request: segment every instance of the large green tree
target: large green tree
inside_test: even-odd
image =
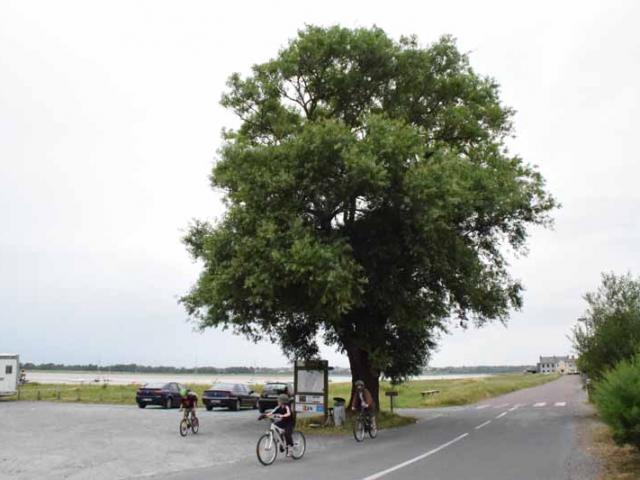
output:
[[[595,380],[599,380],[607,370],[614,368],[620,361],[632,359],[640,350],[640,279],[635,279],[629,274],[619,276],[612,273],[602,274],[601,284],[595,292],[587,293],[584,298],[588,305],[587,311],[574,328],[572,337],[574,348],[579,355],[578,368]]]
[[[231,75],[222,104],[240,116],[239,128],[224,132],[224,142],[211,177],[213,187],[224,192],[227,210],[215,224],[195,221],[185,239],[190,253],[204,265],[196,285],[181,301],[200,327],[225,326],[254,339],[267,338],[279,343],[290,357],[309,358],[318,354],[317,338],[347,354],[354,379],[363,379],[377,399],[380,375],[399,381],[419,372],[449,321],[479,325],[494,319],[505,320],[510,309],[521,307],[521,284],[509,276],[504,250],[524,251],[528,225],[549,223],[548,213],[555,205],[538,170],[508,152],[504,142],[512,133],[512,110],[501,104],[497,82],[474,72],[451,38],[445,37],[425,48],[413,37],[394,41],[379,29],[324,28],[308,26],[273,59],[253,67],[250,76]]]

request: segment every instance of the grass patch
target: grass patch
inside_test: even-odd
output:
[[[20,387],[20,394],[9,397],[4,397],[5,401],[15,400],[36,401],[48,401],[86,403],[136,405],[135,396],[139,385],[85,384],[81,385],[29,383]],[[192,389],[201,398],[205,390],[210,387],[209,385],[195,384],[187,384],[186,387]],[[252,386],[256,392],[262,392],[262,386]]]
[[[304,417],[298,416],[296,423],[296,429],[301,431],[306,435],[339,435],[352,434],[353,423],[356,415],[349,412],[345,424],[339,427],[334,426],[330,427],[318,427],[313,425],[322,425],[324,422],[324,415],[315,416]],[[418,420],[414,417],[395,414],[385,411],[381,411],[376,415],[377,425],[379,430],[402,427],[413,424]]]
[[[602,470],[600,480],[637,480],[640,476],[640,450],[630,446],[619,446],[614,442],[610,428],[604,424],[599,424],[594,429],[592,433],[593,446],[595,455],[602,461]]]
[[[394,400],[394,408],[416,408],[450,406],[464,405],[481,401],[493,397],[526,388],[537,386],[559,378],[559,375],[519,374],[504,374],[491,376],[459,379],[425,380],[411,381],[393,388],[400,393]],[[342,397],[348,399],[350,395],[350,384],[346,383],[330,384],[330,397]],[[389,399],[384,396],[384,392],[393,389],[388,382],[382,382],[380,396],[381,408],[386,411],[389,407]],[[423,399],[421,392],[427,390],[441,390],[438,394]]]
[[[455,379],[409,381],[394,388],[400,393],[394,401],[395,408],[418,408],[463,405],[480,401],[517,390],[536,386],[557,379],[558,375],[505,374],[486,377]],[[19,399],[32,401],[43,400],[49,401],[135,405],[135,396],[138,385],[85,384],[81,385],[29,383],[21,387]],[[351,392],[350,383],[331,383],[329,397],[331,403],[333,397],[342,397],[348,400]],[[391,389],[391,384],[382,381],[380,398],[382,411],[389,410],[389,399],[384,396],[384,392]],[[209,385],[197,384],[185,385],[196,392],[200,398]],[[440,390],[440,393],[423,399],[420,392],[426,390]],[[252,388],[259,394],[262,390],[262,385],[253,385]],[[6,400],[17,400],[16,396],[4,398]]]

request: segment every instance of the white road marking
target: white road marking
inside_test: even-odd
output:
[[[361,480],[375,480],[380,478],[388,474],[412,464],[430,456],[459,441],[468,436],[468,433],[464,433],[450,441],[443,444],[427,452],[409,460],[379,472],[366,477]]]
[[[555,405],[557,407],[562,407],[566,406],[566,402],[556,402]]]
[[[497,416],[496,419],[502,418],[504,416],[509,412],[503,412]]]
[[[535,407],[544,407],[546,404],[546,402],[539,402],[532,405]]]
[[[491,423],[491,420],[489,420],[475,427],[476,430],[478,430]]]
[[[515,411],[518,407],[519,409],[519,405],[516,405],[514,406],[507,411],[511,412]]]
[[[475,408],[477,409],[482,409],[490,407],[492,405],[486,404],[484,405],[480,405]]]
[[[505,408],[505,407],[509,406],[509,403],[507,403],[503,404],[494,406],[495,409]]]

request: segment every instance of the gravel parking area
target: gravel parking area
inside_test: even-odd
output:
[[[257,472],[260,468],[255,457],[255,445],[258,437],[267,427],[267,423],[256,421],[258,414],[257,410],[244,410],[237,412],[222,410],[209,412],[199,408],[200,432],[196,435],[190,434],[184,438],[179,435],[178,428],[181,413],[176,409],[166,410],[149,407],[144,410],[129,406],[51,403],[47,402],[0,402],[0,479],[73,479],[112,480],[144,477],[237,462],[255,462]],[[314,439],[317,448],[336,439]]]

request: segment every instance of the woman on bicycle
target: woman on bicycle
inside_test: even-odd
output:
[[[286,455],[290,457],[290,449],[293,445],[292,433],[294,426],[294,418],[289,402],[290,400],[287,394],[280,394],[278,397],[278,406],[266,416],[279,418],[275,425],[283,429],[287,447],[287,451]]]
[[[369,390],[365,386],[364,382],[358,379],[355,383],[355,390],[351,402],[351,407],[352,411],[360,410],[371,419],[372,424],[375,424],[375,419],[374,415],[375,411],[375,402]]]

